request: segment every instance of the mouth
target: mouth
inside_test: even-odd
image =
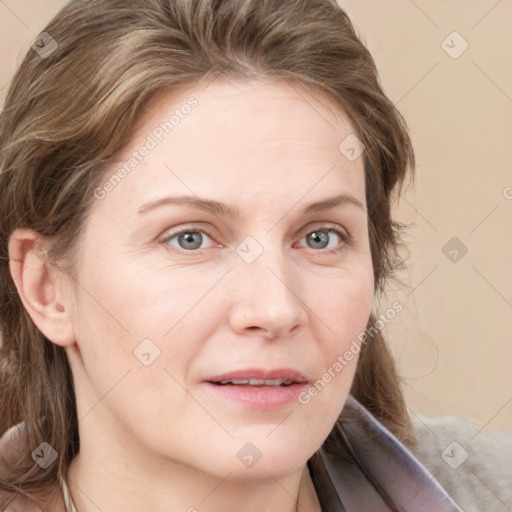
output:
[[[308,386],[308,379],[301,373],[295,370],[288,369],[265,370],[261,369],[247,369],[211,377],[205,380],[206,388],[218,398],[241,404],[245,407],[263,409],[274,409],[282,407],[295,401],[299,394]]]
[[[295,381],[288,379],[259,379],[254,378],[250,379],[228,379],[217,382],[212,381],[212,383],[217,385],[224,386],[228,385],[247,386],[251,387],[284,386],[288,386],[293,385]]]
[[[305,375],[297,370],[289,368],[265,369],[261,368],[249,368],[238,370],[209,377],[205,380],[214,384],[220,385],[273,386],[288,386],[297,383],[304,383],[309,382]]]

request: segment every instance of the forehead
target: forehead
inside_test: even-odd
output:
[[[129,172],[108,196],[108,202],[124,200],[134,207],[163,193],[195,194],[212,197],[212,191],[221,196],[236,194],[241,201],[276,196],[284,191],[297,200],[312,188],[323,195],[335,188],[341,192],[348,190],[364,198],[363,158],[351,162],[340,153],[339,144],[355,132],[347,117],[324,96],[296,83],[266,80],[247,82],[235,82],[217,79],[208,84],[177,91],[162,91],[149,102],[135,129],[132,139],[111,170],[111,174],[124,165]],[[145,147],[144,156],[133,156]],[[132,170],[126,165],[130,160],[134,164]],[[310,198],[315,199],[313,190]]]
[[[169,148],[179,149],[179,153],[187,154],[187,158],[199,157],[213,149],[226,150],[223,156],[236,158],[237,152],[255,149],[255,142],[265,143],[260,152],[276,146],[283,151],[291,147],[295,153],[304,149],[305,155],[312,150],[333,152],[337,155],[340,138],[355,132],[347,116],[331,100],[317,90],[306,89],[303,85],[289,81],[264,79],[249,81],[228,81],[221,77],[207,84],[176,91],[162,91],[151,99],[137,125],[133,138],[140,141],[151,134],[158,140],[158,150]],[[185,147],[178,147],[183,140],[193,143]]]

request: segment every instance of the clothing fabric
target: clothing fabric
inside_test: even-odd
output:
[[[348,440],[361,461],[376,479],[392,500],[397,509],[403,512],[462,512],[462,510],[427,470],[401,442],[392,434],[364,407],[354,397],[349,396],[342,412],[341,417]],[[319,451],[324,468],[330,482],[322,488],[315,472],[311,472],[311,464],[308,463],[323,512],[387,512],[391,510],[377,490],[355,462],[345,458],[335,457],[329,453],[322,447]],[[316,474],[323,473],[323,467],[316,469]]]
[[[66,512],[77,512],[76,508],[72,500],[69,490],[65,481],[61,479],[61,485],[63,492],[65,506],[66,508]]]
[[[362,462],[386,491],[398,510],[402,512],[463,512],[448,494],[427,470],[397,438],[393,435],[353,397],[349,396],[342,412],[342,418],[347,438]],[[347,458],[335,457],[322,447],[318,452],[320,456],[308,461],[308,466],[323,512],[387,512],[391,510],[373,485],[355,463]],[[61,482],[66,504],[66,512],[77,512],[65,481]]]
[[[468,418],[460,416],[429,417],[410,411],[415,433],[419,441],[415,447],[411,448],[415,456],[427,469],[465,512],[512,512],[512,429],[492,429],[486,425],[479,425]]]

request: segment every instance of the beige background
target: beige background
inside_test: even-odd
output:
[[[386,92],[397,105],[409,123],[418,159],[416,187],[405,196],[396,212],[398,219],[415,225],[409,230],[409,270],[401,276],[408,287],[393,286],[380,311],[397,299],[405,308],[387,327],[393,350],[399,362],[411,411],[435,416],[458,414],[473,418],[483,430],[512,428],[512,72],[512,0],[340,0],[373,54]],[[0,103],[18,63],[38,33],[63,4],[64,0],[0,0]],[[457,245],[442,249],[455,236]],[[468,47],[464,53],[453,59],[467,43]],[[462,257],[461,243],[468,249]]]

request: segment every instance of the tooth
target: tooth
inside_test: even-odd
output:
[[[284,382],[283,381],[282,379],[277,379],[273,380],[266,380],[264,381],[265,385],[280,385]]]
[[[263,385],[268,386],[272,386],[291,385],[293,382],[293,380],[287,379],[262,379],[252,378],[250,379],[228,379],[220,381],[219,384],[224,385],[228,384],[239,385],[247,385],[261,386]]]

